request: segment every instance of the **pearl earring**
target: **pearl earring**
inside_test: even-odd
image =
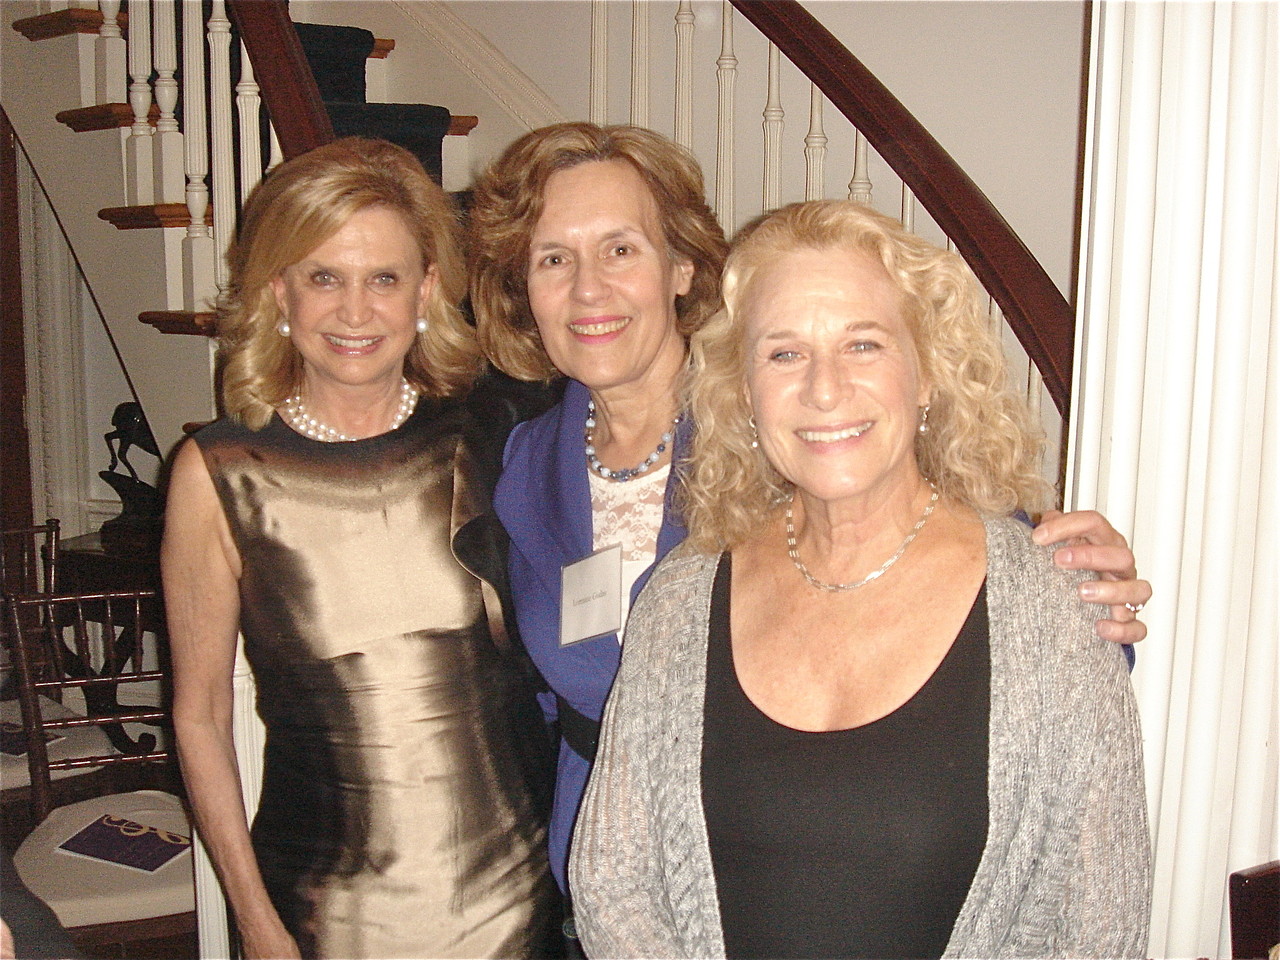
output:
[[[918,432],[922,435],[927,434],[929,430],[928,420],[928,416],[930,408],[930,404],[925,404],[921,409],[920,422],[918,428]]]
[[[417,333],[422,334],[426,333],[428,328],[428,320],[424,317],[419,317],[417,320],[415,325]]]
[[[752,414],[747,421],[752,434],[751,449],[759,449],[759,444],[757,426]]]
[[[290,323],[286,320],[282,320],[277,326],[276,330],[281,337],[286,337],[290,336],[291,330]]]

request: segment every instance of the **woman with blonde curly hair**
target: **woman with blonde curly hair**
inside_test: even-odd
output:
[[[686,536],[674,496],[695,419],[681,402],[690,341],[720,307],[719,281],[727,244],[704,195],[701,171],[690,153],[659,134],[640,128],[574,122],[537,129],[513,142],[477,181],[469,224],[468,261],[479,342],[493,363],[514,378],[532,381],[564,379],[564,399],[549,411],[512,431],[493,502],[510,538],[510,571],[514,609],[522,640],[553,694],[540,699],[561,740],[549,836],[552,869],[563,889],[572,829],[598,741],[600,715],[617,671],[627,611],[659,561]],[[1101,602],[1118,605],[1147,598],[1123,539],[1095,512],[1054,517],[1044,531],[1054,539],[1082,538],[1065,563],[1106,571],[1112,582],[1095,582]],[[1143,628],[1122,605],[1114,608],[1115,621],[1102,626],[1116,641],[1141,639]],[[586,609],[600,611],[598,619],[576,615]]]
[[[580,814],[570,869],[578,927],[588,956],[741,957],[1142,956],[1146,941],[1150,862],[1138,719],[1123,654],[1093,633],[1100,611],[1078,597],[1079,576],[1064,573],[1011,512],[1041,499],[1030,417],[1007,383],[999,346],[986,329],[982,293],[959,258],[930,246],[889,218],[850,202],[826,201],[787,206],[742,233],[729,258],[723,285],[725,308],[692,338],[690,412],[697,425],[684,496],[689,538],[660,564],[632,612],[620,672],[605,714],[600,750]]]
[[[195,820],[235,915],[246,957],[529,957],[551,950],[559,901],[546,864],[544,800],[535,780],[551,762],[521,656],[507,636],[497,591],[506,586],[499,527],[488,506],[505,430],[492,398],[467,397],[482,361],[472,331],[456,308],[465,286],[450,203],[410,153],[389,143],[352,138],[331,143],[281,165],[251,194],[231,260],[231,286],[219,319],[223,418],[196,433],[176,455],[169,490],[162,564],[174,664],[174,712],[180,757]],[[242,633],[267,731],[262,795],[251,831],[244,815],[232,735],[231,680],[238,633]]]
[[[1042,511],[1051,492],[1037,468],[1043,438],[1025,402],[1011,389],[1001,344],[990,334],[985,296],[962,259],[902,229],[898,222],[856,205],[834,202],[787,207],[788,214],[749,224],[737,238],[738,249],[723,277],[724,309],[701,332],[694,355],[688,408],[704,429],[695,433],[691,471],[684,489],[686,518],[699,546],[709,550],[739,541],[768,517],[791,491],[786,481],[758,451],[748,398],[741,389],[749,360],[741,331],[744,291],[769,258],[787,241],[821,250],[842,247],[872,252],[901,287],[908,308],[918,361],[935,386],[925,417],[929,428],[917,434],[915,446],[921,469],[944,495],[957,497],[987,515]]]

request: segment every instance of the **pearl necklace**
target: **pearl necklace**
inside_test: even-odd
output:
[[[921,516],[894,554],[879,568],[857,582],[838,584],[827,583],[812,576],[799,557],[793,521],[793,505],[794,495],[788,500],[785,515],[788,553],[794,565],[810,585],[818,589],[831,592],[841,592],[854,590],[867,584],[883,575],[903,554],[908,546],[917,536],[934,510],[939,497],[936,487],[930,482],[932,495]]]
[[[324,442],[349,442],[357,439],[325,424],[308,414],[300,393],[286,399],[283,404],[286,418],[291,426],[299,432],[313,439]],[[406,379],[402,378],[400,401],[396,412],[386,432],[395,431],[415,409],[419,393]]]
[[[589,400],[584,434],[585,452],[589,467],[603,478],[621,482],[629,481],[646,472],[658,461],[672,440],[675,429],[682,420],[682,416],[678,414],[673,421],[671,430],[663,434],[655,450],[636,467],[618,470],[612,470],[604,466],[596,455],[592,436],[592,432],[596,424],[595,416],[596,408],[593,400]]]

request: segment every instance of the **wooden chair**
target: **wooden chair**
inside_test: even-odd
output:
[[[7,597],[55,592],[60,521],[51,518],[41,525],[0,530],[0,595]]]
[[[1229,874],[1229,903],[1232,955],[1235,960],[1250,958],[1265,958],[1280,945],[1280,859]]]
[[[60,522],[51,518],[41,525],[0,530],[0,655],[3,659],[0,676],[0,733],[4,741],[0,749],[0,836],[10,851],[33,826],[26,812],[29,806],[29,772],[25,753],[21,711],[17,696],[17,679],[13,672],[14,654],[10,619],[3,601],[16,596],[52,594],[56,590],[59,558]],[[69,732],[53,749],[57,756],[90,755],[112,749],[105,736],[98,728],[80,728]],[[59,778],[92,774],[93,770],[60,770],[55,776]],[[86,782],[80,786],[86,791],[95,790],[95,784]],[[62,710],[62,706],[50,701],[49,710]],[[38,616],[40,612],[27,610],[26,616]]]
[[[17,849],[13,861],[24,883],[51,907],[81,949],[175,935],[195,930],[194,893],[189,823],[179,798],[154,788],[109,794],[60,806],[58,771],[97,767],[172,772],[172,757],[166,745],[169,718],[163,690],[165,649],[160,604],[154,590],[9,598],[7,613],[14,634],[19,696],[26,735],[33,813],[38,825]],[[139,832],[138,823],[162,841],[182,848],[181,854],[151,872],[59,850],[59,846],[95,822],[127,834]],[[49,737],[93,726],[127,749],[109,749],[90,756],[56,757]],[[131,733],[139,724],[150,725],[158,732]],[[145,642],[149,630],[158,630],[154,646]],[[72,708],[71,700],[83,698],[83,711]],[[49,703],[63,704],[64,710],[49,710]],[[173,836],[189,838],[184,845]]]
[[[55,593],[60,525],[58,519],[49,519],[43,525],[0,530],[0,599],[27,595]],[[0,643],[3,647],[6,674],[0,699],[11,700],[17,694],[7,674],[12,662],[10,629],[6,617],[0,624]]]

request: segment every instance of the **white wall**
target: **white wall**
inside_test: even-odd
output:
[[[984,191],[1026,243],[1067,297],[1071,297],[1080,135],[1080,104],[1086,34],[1085,4],[1078,2],[986,2],[844,2],[840,0],[806,0],[805,5],[902,101]]]

